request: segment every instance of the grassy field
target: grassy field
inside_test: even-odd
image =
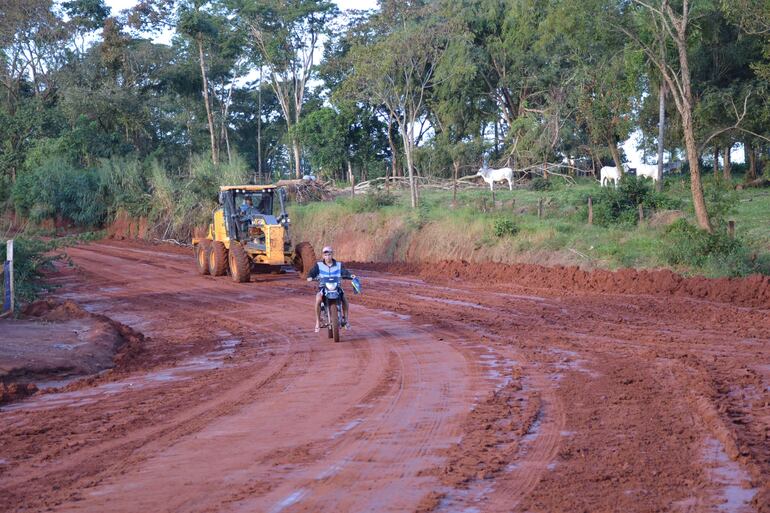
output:
[[[637,224],[635,208],[627,218],[608,222],[604,216],[607,204],[597,183],[589,178],[570,186],[559,179],[552,180],[549,190],[516,189],[511,192],[507,188],[497,190],[494,205],[489,190],[477,189],[458,192],[457,201],[453,205],[451,192],[422,190],[420,209],[412,210],[408,205],[408,194],[388,196],[384,192],[293,207],[292,215],[297,234],[319,242],[345,240],[345,231],[352,232],[363,243],[365,238],[395,237],[391,245],[409,244],[411,249],[392,247],[384,259],[406,259],[406,252],[411,251],[411,258],[439,259],[443,253],[449,258],[458,259],[579,265],[590,268],[672,268],[685,274],[701,274],[709,276],[731,276],[770,271],[770,191],[759,189],[736,191],[707,177],[705,186],[711,209],[720,227],[718,244],[728,240],[723,224],[728,220],[736,221],[736,240],[727,252],[700,258],[707,250],[681,234],[671,234],[670,226],[679,216],[693,222],[689,183],[686,178],[673,176],[667,179],[664,191],[657,199],[659,206],[644,208],[645,220]],[[593,197],[595,224],[587,224],[587,199]],[[388,231],[388,226],[398,226],[397,234]],[[542,217],[538,217],[538,203],[542,203]],[[672,249],[678,249],[679,258],[672,257]]]

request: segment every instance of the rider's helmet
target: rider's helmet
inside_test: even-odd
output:
[[[322,253],[325,254],[329,253],[329,254],[333,253],[333,250],[331,246],[326,246],[322,248]]]

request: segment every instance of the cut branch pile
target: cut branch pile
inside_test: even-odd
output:
[[[312,201],[321,201],[333,199],[334,194],[330,187],[328,182],[321,182],[313,180],[308,180],[298,179],[296,180],[279,180],[276,185],[281,186],[286,188],[290,200],[295,201],[300,204]]]

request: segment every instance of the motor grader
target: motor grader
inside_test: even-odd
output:
[[[273,185],[220,186],[219,205],[213,212],[213,220],[205,237],[196,237],[192,240],[198,272],[203,275],[222,276],[228,274],[234,282],[248,282],[252,272],[281,272],[285,266],[293,266],[303,278],[316,262],[314,250],[307,241],[292,246],[290,235],[290,220],[286,210],[286,190]],[[274,200],[277,196],[280,205],[278,216],[274,215]]]

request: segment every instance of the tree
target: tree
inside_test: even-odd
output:
[[[306,95],[307,84],[312,74],[316,52],[319,46],[319,37],[324,34],[330,21],[337,13],[335,5],[327,0],[298,0],[291,2],[279,0],[231,0],[229,4],[233,10],[248,27],[253,40],[251,45],[270,75],[272,87],[280,104],[291,142],[294,159],[295,178],[301,177],[301,143],[291,128],[300,122]]]
[[[682,122],[686,151],[690,169],[691,192],[697,221],[700,227],[709,232],[713,231],[706,206],[701,178],[699,161],[700,155],[695,137],[695,125],[693,114],[697,100],[693,95],[692,78],[690,68],[690,49],[692,45],[692,34],[699,32],[692,29],[691,22],[699,16],[693,16],[689,0],[683,0],[679,10],[675,10],[669,0],[650,1],[632,0],[638,9],[629,16],[637,27],[631,28],[621,23],[618,27],[630,37],[637,46],[644,51],[650,61],[655,65],[675,103]],[[674,57],[667,51],[660,52],[660,45],[673,45]]]
[[[404,146],[404,154],[407,165],[410,186],[411,206],[416,209],[418,202],[417,184],[415,180],[414,152],[416,145],[415,127],[424,115],[429,89],[434,86],[434,74],[446,50],[448,38],[448,26],[434,17],[425,17],[420,24],[417,19],[405,20],[404,24],[373,45],[358,45],[351,50],[355,71],[346,81],[346,89],[353,99],[370,101],[385,105],[391,117],[396,120]]]

